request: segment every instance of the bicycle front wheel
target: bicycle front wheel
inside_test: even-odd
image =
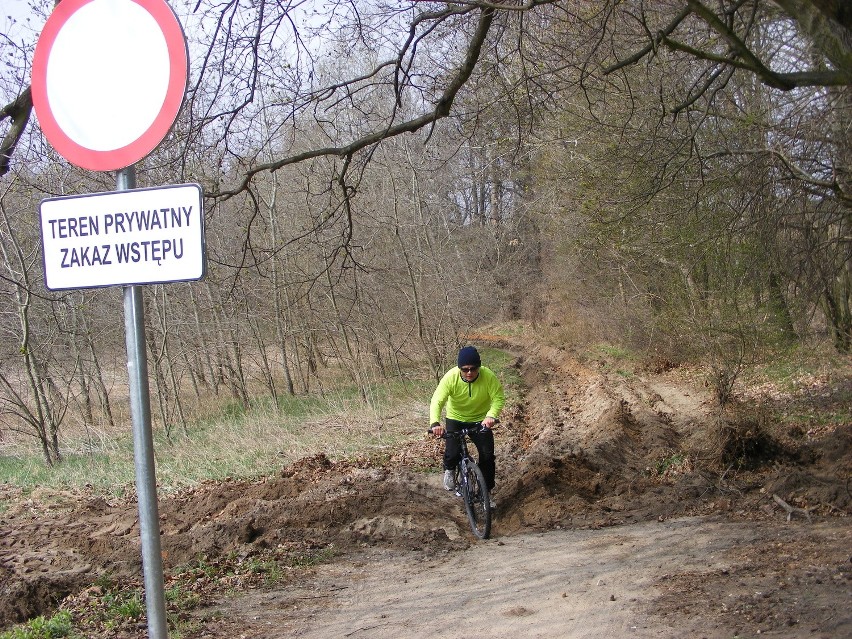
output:
[[[490,536],[491,522],[491,516],[490,495],[482,472],[478,465],[469,461],[464,467],[463,471],[466,475],[466,481],[461,482],[464,489],[463,495],[468,518],[473,532],[479,539],[486,539]]]

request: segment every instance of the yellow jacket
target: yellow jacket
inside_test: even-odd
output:
[[[440,422],[442,410],[446,405],[446,418],[464,422],[478,422],[487,417],[498,418],[505,401],[502,385],[496,375],[488,367],[480,366],[478,378],[469,383],[464,380],[458,367],[451,368],[442,378],[432,396],[430,404],[430,423]]]

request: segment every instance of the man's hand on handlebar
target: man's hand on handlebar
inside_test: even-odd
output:
[[[431,425],[429,430],[431,434],[440,437],[445,433],[445,427],[440,422],[436,422]]]
[[[498,422],[495,418],[488,416],[481,421],[483,429],[492,430]]]

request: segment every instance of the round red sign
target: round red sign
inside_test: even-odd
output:
[[[188,68],[188,54],[183,30],[175,14],[165,0],[61,0],[50,16],[38,40],[33,59],[32,88],[33,104],[43,133],[54,148],[71,163],[90,170],[107,171],[125,168],[143,158],[159,144],[173,125],[185,96]]]

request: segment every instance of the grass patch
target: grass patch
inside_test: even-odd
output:
[[[484,348],[480,350],[483,364],[489,368],[497,374],[504,386],[513,386],[521,384],[522,380],[517,368],[513,365],[516,358],[506,351],[489,348]]]
[[[852,423],[852,357],[835,353],[829,355],[802,348],[796,348],[777,353],[771,360],[748,371],[743,377],[745,403],[758,406],[772,416],[772,421],[787,427],[794,426],[803,432],[829,430]]]
[[[691,464],[687,455],[682,452],[675,451],[666,455],[657,461],[654,468],[656,475],[661,477],[688,473],[691,469]]]
[[[179,566],[174,571],[176,576],[192,581],[203,578],[214,578],[218,576],[222,569],[216,565],[209,562],[206,556],[199,555],[192,563]],[[234,557],[229,555],[228,560],[233,561]]]
[[[165,590],[164,597],[167,605],[171,608],[175,608],[180,611],[186,611],[194,609],[200,605],[202,600],[199,594],[190,590],[183,584],[176,584]]]
[[[333,546],[327,546],[325,547],[311,550],[293,555],[290,559],[289,566],[296,568],[304,568],[316,566],[331,561],[337,552]]]
[[[270,398],[260,398],[246,409],[238,402],[226,401],[216,415],[190,421],[184,429],[173,426],[168,437],[164,428],[155,427],[153,435],[158,484],[165,491],[227,478],[250,478],[272,473],[301,458],[322,452],[333,460],[369,453],[378,449],[396,447],[421,436],[426,424],[431,382],[407,382],[390,382],[368,388],[366,403],[356,388],[345,388],[319,396],[281,397],[278,410]],[[129,425],[124,425],[120,432],[93,437],[91,433],[65,434],[62,441],[64,461],[53,468],[47,467],[33,440],[4,445],[0,457],[0,483],[19,488],[24,498],[40,488],[63,491],[79,489],[118,496],[133,490],[135,479],[133,440]]]
[[[632,360],[633,358],[632,354],[626,349],[622,347],[609,344],[598,344],[591,350],[594,352],[607,358],[617,361]]]
[[[283,569],[279,562],[273,559],[252,559],[247,564],[248,571],[254,575],[261,575],[263,578],[263,584],[267,586],[272,586],[282,581],[284,574]]]
[[[838,353],[833,350],[822,350],[801,345],[784,350],[776,350],[765,355],[747,374],[750,381],[772,383],[791,391],[796,390],[816,378],[825,377],[833,378],[848,377],[850,366],[852,366],[852,357]]]
[[[145,613],[145,607],[141,595],[137,592],[120,592],[116,593],[111,593],[103,599],[105,606],[103,613],[105,626],[108,628],[114,628],[119,627],[130,621],[137,621],[141,619]]]
[[[122,496],[134,480],[134,470],[132,440],[128,439],[122,450],[114,450],[110,454],[100,453],[65,452],[61,465],[51,468],[46,465],[42,456],[19,450],[14,454],[0,457],[0,482],[20,487],[25,495],[31,494],[33,490],[43,487],[59,490],[69,490],[86,486],[97,492]]]
[[[0,639],[56,639],[65,637],[73,639],[82,637],[74,631],[71,615],[68,611],[61,611],[48,618],[40,616],[17,628],[0,633]]]
[[[577,354],[578,359],[585,364],[592,364],[604,372],[615,374],[623,378],[628,379],[634,376],[637,363],[640,359],[639,355],[621,346],[607,343],[598,343]]]

